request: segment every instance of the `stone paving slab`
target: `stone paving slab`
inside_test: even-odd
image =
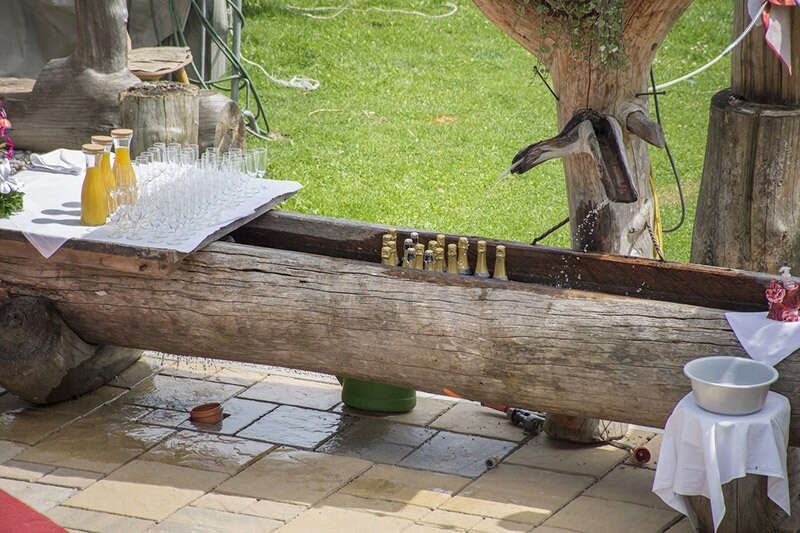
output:
[[[180,424],[180,427],[201,431],[218,433],[232,435],[240,431],[248,426],[268,413],[276,409],[279,405],[273,403],[251,400],[247,400],[236,397],[228,400],[222,404],[223,410],[223,420],[218,424],[207,424],[197,423],[187,419]]]
[[[10,479],[0,478],[0,489],[21,501],[38,512],[43,513],[65,501],[78,491],[74,489],[45,485]]]
[[[584,445],[550,439],[542,432],[505,459],[505,463],[521,465],[566,473],[589,475],[598,478],[610,471],[629,456],[627,451],[608,445]]]
[[[378,417],[383,419],[412,425],[427,426],[446,411],[454,406],[457,402],[451,399],[436,398],[428,396],[423,396],[418,392],[416,405],[414,409],[408,413],[392,414],[387,414],[367,412],[362,411],[347,406],[342,403],[337,404],[332,410],[336,412],[358,416],[374,418]]]
[[[184,411],[188,411],[198,405],[211,402],[221,402],[245,389],[238,386],[159,374],[145,380],[137,385],[123,398],[123,402],[149,407]]]
[[[652,470],[622,464],[617,467],[585,492],[585,495],[604,499],[615,500],[664,509],[671,509],[659,497],[651,491],[656,473]]]
[[[592,477],[564,474],[512,465],[501,465],[474,481],[457,495],[443,505],[442,509],[534,525],[541,523],[591,485],[594,481]]]
[[[303,505],[311,505],[321,500],[370,467],[372,463],[359,459],[285,448],[281,448],[270,453],[218,487],[217,491],[222,493]]]
[[[169,428],[130,423],[126,420],[87,420],[73,423],[40,443],[20,453],[16,458],[20,460],[103,473],[109,473],[136,457],[171,433]]]
[[[185,533],[189,531],[201,531],[205,533],[267,533],[283,526],[283,522],[250,515],[239,514],[223,511],[193,507],[184,507],[150,530],[155,532]]]
[[[271,444],[224,435],[188,431],[184,430],[171,435],[140,457],[142,460],[158,462],[198,469],[235,474],[247,464],[273,448]]]
[[[135,533],[144,532],[156,524],[152,521],[99,512],[61,506],[58,506],[44,513],[54,522],[67,528],[92,532],[105,533]]]
[[[246,390],[240,397],[250,399],[322,410],[330,409],[341,401],[341,388],[331,384],[280,376],[268,376],[266,379]]]
[[[391,516],[380,516],[370,513],[354,511],[332,507],[322,507],[308,510],[279,530],[280,533],[303,533],[316,532],[337,533],[399,533],[414,525],[413,521]]]
[[[546,525],[565,528],[575,531],[587,533],[617,533],[621,531],[635,531],[639,533],[656,533],[662,531],[681,516],[676,512],[652,508],[629,503],[601,499],[584,496],[580,496],[568,504],[565,508],[548,520]]]
[[[450,432],[441,431],[400,462],[401,466],[434,471],[469,477],[476,477],[487,471],[487,459],[501,459],[516,447],[515,443],[496,439]]]
[[[342,416],[335,413],[286,405],[281,405],[242,430],[236,434],[241,437],[300,448],[312,449],[336,433],[343,421]]]
[[[435,430],[396,423],[382,419],[373,419],[349,416],[345,418],[335,434],[316,450],[325,453],[338,454],[361,458],[380,463],[394,464],[400,461],[437,433]]]
[[[519,442],[524,441],[527,437],[522,428],[509,423],[505,414],[493,409],[482,406],[478,403],[463,401],[456,404],[431,423],[431,427],[482,436]]]
[[[104,479],[83,490],[65,502],[67,506],[158,521],[163,520],[205,493],[228,477],[227,474],[139,460],[135,460],[127,464]]]
[[[79,470],[67,468],[56,468],[51,472],[39,479],[38,483],[81,489],[87,487],[102,478],[103,474],[83,470]]]
[[[11,460],[0,465],[0,478],[15,479],[25,481],[34,481],[43,477],[55,469],[55,467],[50,465],[46,465],[15,460]]]
[[[432,508],[437,508],[469,483],[471,479],[439,473],[415,470],[394,466],[378,464],[342,488],[342,492],[359,497],[380,499]]]

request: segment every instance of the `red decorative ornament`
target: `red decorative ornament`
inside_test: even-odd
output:
[[[794,322],[798,321],[798,308],[800,308],[800,285],[791,278],[789,266],[780,268],[781,276],[781,280],[772,280],[769,287],[766,290],[766,298],[769,303],[769,309],[767,318],[778,321],[790,322]]]

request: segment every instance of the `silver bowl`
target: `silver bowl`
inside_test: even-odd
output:
[[[684,372],[691,381],[695,401],[701,408],[714,413],[726,415],[744,415],[756,412],[762,408],[770,387],[778,378],[779,374],[773,367],[747,358],[723,356],[712,356],[692,360],[684,366]]]

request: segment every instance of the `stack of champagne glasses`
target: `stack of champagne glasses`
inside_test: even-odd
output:
[[[266,149],[258,148],[245,151],[233,147],[222,155],[211,147],[201,154],[197,144],[186,145],[157,143],[137,156],[133,164],[137,178],[134,197],[129,196],[119,203],[110,220],[110,237],[158,243],[175,246],[186,242],[196,230],[230,219],[238,205],[262,189],[261,184],[252,178],[264,177],[267,161]]]

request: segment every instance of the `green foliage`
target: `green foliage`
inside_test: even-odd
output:
[[[565,35],[572,50],[586,61],[592,60],[609,69],[624,67],[624,47],[622,41],[624,0],[535,0],[532,6],[530,0],[519,0],[518,11],[521,16],[529,9],[534,9],[539,16],[542,24],[541,31],[542,35],[551,42],[553,49],[562,46],[561,40]],[[541,53],[550,53],[550,45],[543,45]]]
[[[22,210],[23,204],[23,193],[19,191],[15,191],[7,194],[0,193],[0,219],[5,218],[13,214]]]
[[[313,20],[285,9],[285,1],[301,6],[336,5],[336,0],[269,0],[269,9],[247,20],[242,53],[282,79],[301,73],[321,81],[320,90],[309,93],[277,87],[255,69],[249,69],[267,105],[271,127],[284,139],[266,143],[249,138],[250,145],[268,146],[272,176],[301,181],[305,188],[284,207],[302,212],[527,242],[568,215],[562,163],[551,161],[520,177],[510,177],[495,187],[491,186],[520,148],[557,133],[555,101],[532,71],[536,59],[489,22],[470,0],[453,0],[460,8],[453,17],[435,20],[391,14],[346,12],[331,20]],[[660,99],[665,130],[687,191],[688,218],[682,230],[666,235],[665,253],[672,260],[688,260],[697,192],[703,165],[709,104],[714,93],[729,85],[729,61],[722,61],[694,80],[669,89]],[[716,0],[695,0],[659,49],[654,69],[660,83],[689,72],[715,55],[730,42],[732,10],[730,3]],[[675,224],[680,211],[674,180],[663,150],[650,149],[665,227]],[[443,13],[442,0],[362,0],[356,7],[377,6]],[[570,237],[567,227],[547,238],[542,244],[569,247]]]

